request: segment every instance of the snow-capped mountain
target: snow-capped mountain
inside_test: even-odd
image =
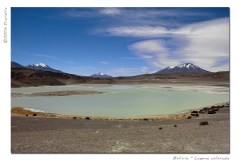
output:
[[[181,73],[192,72],[199,73],[210,72],[208,71],[207,71],[193,64],[189,63],[185,63],[177,66],[171,67],[170,66],[160,71],[156,72],[156,74],[174,73]]]
[[[58,72],[62,73],[62,71],[54,69],[43,63],[40,63],[36,64],[30,64],[27,66],[25,67],[27,68],[37,70],[45,71]]]
[[[111,78],[113,77],[106,74],[98,72],[94,74],[89,77],[98,78]]]
[[[20,64],[13,61],[11,61],[11,67],[14,68],[26,68],[24,66],[20,65]]]

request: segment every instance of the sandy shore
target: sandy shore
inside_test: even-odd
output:
[[[11,96],[12,98],[17,97],[22,97],[26,96],[27,97],[42,96],[65,96],[78,95],[82,95],[97,94],[102,94],[106,92],[93,91],[91,90],[71,90],[69,91],[61,91],[45,92],[40,92],[27,94],[19,93],[11,93]]]
[[[197,116],[194,116],[190,119],[160,120],[101,120],[66,118],[50,118],[28,115],[30,116],[21,116],[15,113],[12,113],[11,120],[11,152],[14,153],[230,153],[230,108],[227,106],[220,107],[215,106],[216,113],[212,114],[204,114],[205,110],[198,110],[204,113]],[[199,125],[201,122],[208,122],[210,125]],[[213,111],[214,107],[208,109]]]

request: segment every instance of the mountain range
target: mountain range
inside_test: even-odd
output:
[[[20,64],[13,61],[11,61],[11,68],[26,68],[24,66],[20,65]]]
[[[54,69],[43,63],[34,64],[30,64],[26,66],[23,66],[18,63],[17,63],[13,61],[11,61],[11,67],[14,68],[25,68],[37,70],[44,71],[49,71],[59,73],[63,73],[62,71]],[[94,74],[89,77],[96,78],[111,78],[113,77],[106,74],[98,72]]]
[[[94,74],[89,77],[96,78],[111,78],[113,77],[106,74],[98,72]]]
[[[203,69],[191,63],[186,63],[176,66],[171,67],[169,66],[166,68],[155,73],[156,74],[161,74],[176,73],[185,73],[189,72],[196,73],[206,73],[210,71],[208,71]]]
[[[43,63],[34,64],[30,64],[26,66],[23,66],[18,63],[17,63],[13,61],[11,61],[11,67],[14,68],[27,68],[36,70],[47,71],[55,72],[59,73],[63,73],[62,71],[54,69]]]
[[[155,73],[153,74],[162,74],[179,73],[190,73],[188,72],[195,73],[208,73],[209,71],[203,69],[191,63],[185,63],[180,65],[171,67],[169,66],[166,68]],[[43,63],[34,64],[30,64],[26,66],[22,66],[22,65],[17,63],[13,61],[11,61],[11,67],[14,68],[25,68],[37,70],[44,71],[49,71],[59,73],[63,73],[62,71],[54,69]],[[113,77],[103,73],[98,72],[94,74],[89,77],[96,78],[113,78]]]
[[[168,67],[156,73],[150,74],[144,74],[132,76],[122,77],[124,76],[116,77],[112,77],[102,73],[97,73],[93,75],[89,76],[80,76],[62,72],[58,72],[59,70],[54,69],[42,63],[37,64],[33,65],[23,66],[15,62],[11,62],[11,87],[28,87],[32,86],[57,85],[82,84],[144,84],[155,84],[170,83],[168,84],[177,83],[185,84],[188,83],[196,83],[196,84],[200,82],[204,84],[225,86],[229,86],[229,71],[217,72],[210,72],[206,71],[195,65],[188,63],[180,65],[173,67]]]
[[[25,67],[27,68],[37,70],[46,71],[57,72],[62,73],[62,71],[54,69],[43,63],[40,63],[36,64],[30,64],[27,66]]]

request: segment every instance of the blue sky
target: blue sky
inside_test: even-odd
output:
[[[34,64],[41,62],[46,64],[53,68],[69,73],[87,76],[100,72],[113,76],[128,76],[140,74],[156,72],[169,66],[173,66],[189,62],[209,71],[224,71],[229,70],[229,8],[129,8],[34,8],[13,8],[11,10],[11,60],[19,63],[23,65]]]

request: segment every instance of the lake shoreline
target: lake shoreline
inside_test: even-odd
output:
[[[53,114],[55,113],[46,113],[28,109],[21,107],[15,107],[11,109],[11,154],[28,153],[161,153],[165,154],[180,153],[188,153],[192,154],[201,153],[230,154],[230,106],[229,102],[224,102],[209,106],[203,106],[197,109],[186,110],[181,113],[165,116],[161,116],[125,118],[115,118],[93,117]],[[163,86],[171,89],[169,85]],[[151,86],[155,87],[155,83]],[[226,91],[229,89],[226,86]]]
[[[99,94],[103,94],[107,92],[103,92],[88,90],[67,90],[65,91],[56,91],[44,92],[28,93],[27,94],[21,93],[11,93],[11,98],[22,97],[29,97],[46,96],[65,96],[80,95],[84,95]]]
[[[29,109],[22,107],[12,107],[11,110],[11,115],[14,116],[35,116],[47,118],[53,118],[68,119],[95,120],[121,120],[128,120],[133,121],[131,120],[144,121],[164,120],[174,120],[189,119],[197,117],[196,115],[190,114],[194,111],[199,113],[200,112],[204,109],[207,110],[210,110],[215,108],[217,109],[227,107],[229,107],[229,102],[225,102],[221,103],[218,103],[214,105],[202,107],[197,109],[190,109],[176,114],[172,114],[159,116],[147,116],[131,117],[133,118],[128,117],[124,118],[125,117],[115,117],[117,118],[111,117],[104,117],[88,116],[84,116],[66,115],[58,114],[41,112],[30,109]],[[207,111],[206,110],[206,113],[207,115]]]
[[[197,117],[189,119],[173,120],[150,120],[146,121],[126,120],[106,120],[76,119],[49,118],[34,116],[27,116],[11,115],[11,154],[28,153],[163,153],[167,154],[178,153],[176,154],[186,153],[197,154],[201,153],[230,154],[230,107],[222,107],[214,114],[201,114]],[[199,125],[203,122],[207,123],[209,125]]]
[[[155,93],[163,91],[168,95],[172,95],[172,90],[181,91],[187,91],[189,95],[193,94],[189,92],[194,92],[199,91],[200,93],[205,91],[206,86],[201,86],[197,85],[192,88],[192,84],[183,86],[178,84],[174,85],[157,85],[153,84],[149,85],[114,85],[114,86],[107,84],[103,85],[96,85],[85,84],[83,85],[69,85],[69,88],[63,87],[55,87],[47,86],[40,89],[42,90],[37,90],[34,88],[23,88],[26,90],[22,93],[18,92],[18,90],[12,90],[12,107],[23,107],[27,109],[36,109],[41,111],[49,113],[49,115],[45,113],[44,116],[53,117],[54,114],[56,118],[57,117],[75,117],[78,119],[82,119],[87,116],[93,117],[95,119],[142,119],[146,118],[153,119],[182,119],[186,118],[189,111],[193,110],[193,108],[198,109],[202,107],[210,107],[207,105],[215,104],[219,101],[215,101],[211,103],[200,105],[195,101],[190,104],[186,102],[189,107],[187,107],[170,112],[158,112],[159,114],[156,114],[157,112],[149,113],[144,112],[140,114],[127,115],[113,114],[109,115],[102,113],[97,112],[93,114],[84,113],[84,108],[79,108],[78,111],[80,113],[72,112],[61,112],[57,109],[50,111],[45,107],[48,107],[51,102],[45,104],[43,108],[46,108],[42,110],[39,106],[34,108],[35,105],[42,104],[42,102],[36,103],[31,102],[31,105],[18,103],[14,103],[14,98],[28,97],[32,98],[36,97],[45,98],[54,98],[57,102],[62,99],[61,97],[71,98],[72,99],[76,98],[70,96],[76,96],[80,95],[81,101],[79,99],[78,103],[82,103],[84,99],[86,99],[81,95],[88,95],[86,98],[90,98],[85,104],[86,103],[90,102],[98,97],[98,103],[100,107],[101,98],[111,95],[115,96],[116,89],[119,90],[128,88],[130,86],[142,90],[136,90],[136,94],[140,93],[141,99],[145,98],[145,89],[153,89],[152,96],[157,98]],[[229,87],[214,87],[213,92],[223,92],[221,94],[225,94],[224,92],[229,92]],[[61,106],[62,102],[57,106],[54,101],[55,107],[65,107],[72,104],[66,104],[66,106]],[[124,96],[127,98],[124,94],[120,94],[112,98],[116,98]],[[132,106],[127,104],[120,102],[122,106]],[[219,100],[223,103],[228,102],[228,98],[225,97],[226,101]],[[97,94],[107,94],[106,96],[100,95],[94,95]],[[139,99],[138,96],[135,96],[135,100]],[[131,93],[127,95],[135,95],[135,93]],[[115,105],[112,101],[111,107]],[[98,107],[94,104],[91,104],[94,105],[96,109]],[[100,89],[97,87],[103,87]],[[92,94],[94,98],[91,98]],[[28,115],[32,115],[29,112]],[[143,107],[145,108],[148,104]],[[105,104],[101,106],[106,106]],[[42,115],[41,113],[37,115]],[[171,105],[174,106],[174,104]]]

